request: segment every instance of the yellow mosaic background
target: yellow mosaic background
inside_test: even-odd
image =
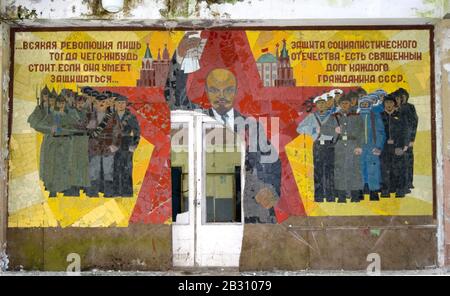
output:
[[[276,44],[282,45],[282,40],[286,38],[287,50],[291,53],[290,45],[292,41],[317,41],[362,40],[416,40],[418,45],[416,49],[400,50],[404,51],[417,51],[422,53],[422,61],[407,61],[383,62],[389,65],[390,71],[385,74],[401,74],[405,77],[405,81],[400,83],[369,83],[360,85],[370,93],[375,90],[381,88],[389,93],[401,87],[408,90],[410,94],[409,102],[415,105],[419,118],[419,122],[414,151],[415,156],[414,171],[414,181],[415,189],[403,199],[397,199],[393,197],[374,202],[368,201],[368,195],[361,203],[320,203],[314,202],[314,193],[312,139],[309,135],[300,135],[284,147],[286,151],[307,216],[410,215],[431,215],[433,210],[432,201],[433,196],[432,175],[431,116],[430,77],[429,30],[333,30],[315,31],[303,30],[301,31],[246,31],[255,60],[263,54],[261,50],[267,48],[274,56]],[[291,61],[297,86],[326,86],[331,88],[343,86],[356,86],[348,84],[317,83],[317,74],[325,74],[326,65],[329,61]],[[346,52],[361,52],[368,53],[370,50],[346,50]],[[367,63],[367,61],[354,61],[354,63]],[[391,52],[395,50],[373,50]],[[314,50],[323,52],[328,50]],[[349,71],[342,74],[351,74]]]
[[[51,85],[49,73],[30,73],[27,68],[28,63],[51,63],[46,50],[23,51],[19,49],[21,41],[66,41],[70,40],[85,41],[91,40],[104,41],[140,41],[143,47],[135,53],[140,57],[144,56],[145,44],[149,42],[153,57],[157,57],[158,49],[163,50],[165,43],[171,55],[185,32],[144,31],[112,32],[93,31],[81,32],[70,32],[17,32],[14,62],[14,107],[10,152],[9,193],[9,227],[105,227],[110,226],[127,227],[129,218],[134,207],[154,146],[142,137],[134,156],[133,163],[134,198],[88,198],[84,194],[79,197],[66,197],[48,198],[48,192],[44,191],[38,175],[39,151],[42,136],[34,131],[27,123],[27,119],[35,107],[36,89],[46,84],[59,90],[63,88],[75,89],[83,85],[68,84]],[[410,100],[416,107],[419,118],[419,124],[415,148],[415,190],[404,199],[383,199],[378,202],[363,201],[357,204],[317,203],[313,201],[313,189],[312,141],[308,136],[300,135],[288,144],[285,148],[307,215],[313,216],[366,215],[431,215],[433,188],[432,189],[430,79],[429,33],[427,30],[337,31],[247,31],[248,40],[256,61],[261,54],[261,49],[268,48],[270,53],[275,53],[275,45],[285,38],[289,47],[290,42],[294,40],[382,40],[413,39],[418,41],[418,50],[422,52],[422,61],[404,62],[388,62],[392,73],[402,73],[407,81],[397,84],[372,84],[360,85],[370,92],[378,88],[384,88],[388,93],[402,86],[410,92]],[[319,85],[316,80],[316,75],[320,73],[325,74],[326,61],[291,61],[298,86],[345,86],[343,85]],[[132,73],[113,73],[113,81],[118,82],[108,86],[134,86],[138,77],[141,60],[125,62],[132,64]],[[93,83],[92,86],[107,86]],[[95,74],[93,73],[72,73],[76,74]]]
[[[159,49],[163,50],[166,43],[170,54],[173,54],[177,44],[183,36],[183,32],[144,31],[130,32],[112,32],[90,31],[82,32],[72,31],[70,32],[17,32],[15,38],[13,106],[13,121],[10,150],[9,193],[9,214],[8,223],[9,227],[106,227],[110,226],[127,227],[132,212],[153,151],[154,145],[142,137],[133,157],[133,178],[134,196],[130,198],[105,198],[100,194],[100,198],[90,198],[83,194],[78,197],[64,196],[60,194],[55,198],[48,198],[49,193],[44,190],[43,185],[39,178],[39,155],[42,135],[30,127],[27,121],[36,104],[36,89],[41,88],[47,84],[50,89],[54,88],[59,91],[64,88],[75,89],[84,85],[68,84],[51,84],[50,79],[50,73],[29,72],[27,64],[52,63],[47,50],[21,50],[22,41],[75,41],[139,41],[142,46],[138,51],[130,50],[139,56],[137,61],[110,62],[113,63],[131,63],[131,73],[112,73],[114,83],[110,85],[93,83],[89,86],[135,86],[138,78],[141,61],[146,49],[146,43],[149,43],[152,55],[156,59]],[[107,74],[100,72],[96,73],[88,72],[74,73],[67,72],[63,74]],[[67,61],[57,63],[93,63],[90,61]],[[69,51],[80,53],[80,49]],[[59,49],[52,52],[63,52]],[[128,52],[128,50],[120,50],[120,52]]]

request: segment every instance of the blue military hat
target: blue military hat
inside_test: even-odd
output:
[[[376,94],[372,93],[367,95],[366,95],[361,98],[361,99],[366,98],[367,100],[371,100],[372,104],[374,104],[378,102],[379,100],[379,96]]]
[[[359,101],[358,104],[360,108],[364,108],[362,106],[363,103],[367,103],[369,104],[368,107],[366,107],[363,109],[368,108],[370,109],[373,104],[374,104],[373,97],[370,96],[372,95],[365,95],[367,96],[363,96]]]
[[[380,95],[385,96],[387,95],[387,92],[382,89],[378,89],[374,91],[373,94],[380,96]]]

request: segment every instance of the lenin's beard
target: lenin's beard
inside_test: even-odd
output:
[[[231,101],[224,98],[220,98],[214,102],[213,106],[217,113],[218,113],[221,115],[223,115],[227,113],[232,107]]]

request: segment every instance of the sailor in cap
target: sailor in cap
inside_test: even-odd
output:
[[[336,94],[335,96],[334,92],[327,92],[321,95],[326,98],[326,103],[328,111],[332,114],[338,111],[337,103],[335,100]]]
[[[318,110],[308,115],[298,126],[297,131],[300,134],[307,134],[312,136],[314,142],[313,147],[314,177],[315,190],[314,193],[314,200],[317,202],[323,202],[325,199],[330,202],[335,201],[334,186],[334,153],[333,132],[328,135],[321,130],[321,127],[327,123],[331,115],[328,111],[327,103],[328,97],[327,93],[322,95],[315,97],[313,102]]]
[[[132,178],[133,164],[133,155],[139,143],[140,137],[140,129],[138,121],[136,117],[127,107],[128,98],[119,94],[115,94],[116,96],[114,109],[121,124],[121,144],[114,156],[114,196],[129,197],[133,197],[133,182]]]
[[[342,97],[344,95],[344,91],[341,89],[334,89],[330,91],[329,92],[329,93],[333,93],[335,96],[335,101],[338,102],[339,102],[341,96]]]
[[[344,94],[343,90],[339,89],[334,89],[332,90],[331,90],[327,93],[329,101],[331,97],[332,100],[332,104],[331,101],[329,104],[330,112],[333,113],[337,112],[339,109],[338,102],[339,104],[340,99]]]

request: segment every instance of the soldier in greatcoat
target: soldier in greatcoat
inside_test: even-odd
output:
[[[46,133],[42,130],[38,130],[37,127],[40,121],[44,119],[50,111],[49,100],[50,95],[50,91],[46,85],[41,91],[35,108],[29,116],[27,121],[30,125],[30,127],[43,134],[43,139],[40,148],[40,156],[39,175],[41,180],[42,180],[46,166],[45,157],[47,154],[48,141],[49,133]]]
[[[334,114],[321,128],[322,133],[329,135],[334,133],[334,141],[336,142],[334,150],[334,184],[339,203],[346,202],[346,198],[351,197],[351,202],[359,202],[363,183],[360,168],[360,157],[362,153],[362,149],[364,137],[363,130],[363,123],[359,115],[350,111],[351,107],[351,99],[347,96],[342,96],[339,102],[339,111]]]
[[[89,138],[86,130],[88,122],[88,114],[85,105],[86,99],[83,95],[74,94],[74,106],[69,110],[69,114],[76,122],[76,127],[79,131],[72,134],[71,141],[71,150],[67,152],[70,153],[71,181],[71,188],[65,191],[63,195],[70,196],[79,196],[80,190],[84,190],[90,186],[89,173],[89,165],[88,142]]]
[[[45,168],[42,178],[45,187],[50,193],[49,197],[56,197],[56,192],[63,192],[72,186],[71,171],[71,139],[73,134],[79,131],[77,127],[77,123],[75,119],[69,115],[66,109],[64,97],[58,96],[55,101],[55,106],[37,125],[35,129],[48,135],[46,141],[44,161],[45,161]]]

